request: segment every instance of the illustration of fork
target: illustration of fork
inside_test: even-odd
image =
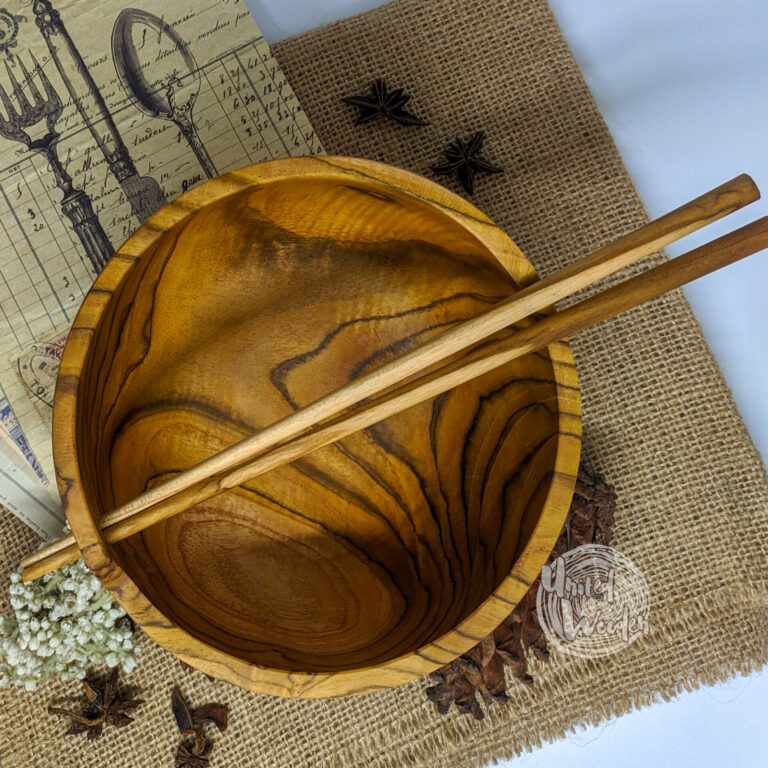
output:
[[[114,252],[113,248],[94,211],[89,197],[84,190],[75,188],[72,179],[59,157],[57,147],[60,135],[54,128],[63,111],[63,106],[60,98],[33,55],[33,77],[29,74],[20,57],[16,57],[22,77],[31,97],[31,102],[6,60],[5,67],[11,90],[16,102],[15,106],[5,87],[0,83],[0,98],[7,116],[0,115],[0,135],[7,139],[23,143],[29,151],[39,153],[45,156],[54,175],[56,185],[63,193],[60,208],[70,221],[87,254],[96,273],[100,272]],[[27,131],[45,120],[45,129],[41,126],[38,132],[47,131],[43,136],[33,139]],[[35,80],[35,76],[43,89],[42,94]]]

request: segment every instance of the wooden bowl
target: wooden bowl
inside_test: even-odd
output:
[[[281,696],[323,697],[367,692],[408,682],[451,661],[492,631],[520,601],[551,551],[569,509],[580,453],[580,400],[575,366],[567,343],[558,343],[200,505],[113,546],[104,544],[96,524],[102,513],[380,364],[487,308],[537,277],[532,267],[508,236],[472,205],[428,179],[378,163],[359,159],[315,157],[268,162],[224,175],[193,190],[159,212],[122,246],[97,280],[77,316],[63,358],[54,409],[54,450],[59,486],[71,525],[87,563],[141,627],[157,642],[197,669],[247,688]]]

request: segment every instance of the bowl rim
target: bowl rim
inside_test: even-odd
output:
[[[475,236],[521,286],[539,279],[533,267],[510,237],[475,206],[432,180],[387,164],[360,158],[327,155],[273,160],[245,167],[213,179],[184,194],[152,216],[119,248],[87,293],[75,319],[63,353],[54,399],[53,424],[53,451],[57,482],[67,517],[85,562],[133,619],[156,642],[196,669],[247,689],[278,696],[312,698],[361,694],[397,686],[431,673],[469,650],[489,634],[508,616],[538,576],[559,535],[570,506],[578,470],[581,448],[581,402],[575,363],[567,340],[547,346],[554,374],[558,411],[557,445],[553,471],[540,516],[522,552],[496,590],[455,627],[424,646],[383,663],[332,672],[299,672],[254,665],[208,644],[173,623],[162,611],[158,610],[110,554],[111,546],[105,542],[87,507],[77,454],[79,375],[87,359],[96,327],[112,296],[143,253],[169,229],[205,206],[242,191],[247,187],[299,176],[364,181],[387,185],[436,207]]]

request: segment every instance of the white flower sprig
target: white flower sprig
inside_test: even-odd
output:
[[[134,642],[131,624],[124,611],[82,561],[78,561],[28,583],[22,582],[20,571],[11,574],[10,595],[14,618],[0,617],[0,688],[18,684],[32,691],[38,682],[56,676],[68,680],[85,678],[87,666],[105,664],[111,668],[120,665],[127,674],[135,667],[140,649]]]

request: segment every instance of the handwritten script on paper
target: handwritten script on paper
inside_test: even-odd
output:
[[[50,480],[54,479],[50,440],[50,407],[63,341],[85,293],[115,250],[137,227],[163,205],[206,179],[249,164],[279,157],[323,152],[314,132],[242,0],[187,0],[180,4],[159,0],[58,0],[6,0],[0,11],[0,318],[0,384],[6,395],[6,419],[18,433],[12,438],[7,428],[0,437],[13,442]]]

